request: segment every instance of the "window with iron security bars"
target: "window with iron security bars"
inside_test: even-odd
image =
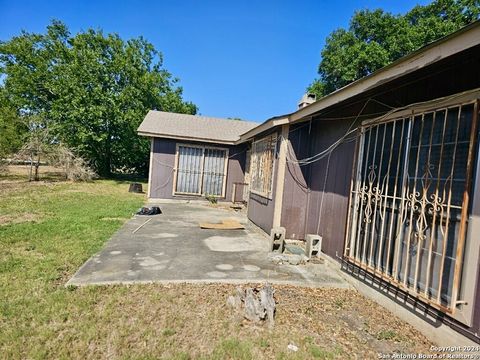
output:
[[[277,137],[275,134],[263,138],[252,143],[250,165],[250,172],[251,182],[250,191],[265,197],[271,197],[273,182],[273,176]]]
[[[364,125],[357,146],[357,160],[350,198],[350,211],[344,256],[350,262],[404,290],[414,296],[444,312],[452,314],[462,301],[459,297],[461,286],[463,251],[465,246],[473,163],[476,153],[478,110],[477,100],[470,102]]]
[[[211,195],[221,197],[225,196],[225,184],[227,165],[227,157],[228,151],[224,149],[215,148],[203,146],[183,145],[177,145],[177,158],[175,172],[176,179],[174,192],[175,194],[198,195]]]

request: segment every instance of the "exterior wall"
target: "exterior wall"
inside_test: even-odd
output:
[[[282,225],[287,231],[287,238],[294,239],[304,239],[306,234],[318,234],[323,236],[322,250],[333,258],[342,254],[347,220],[348,204],[354,149],[354,143],[346,143],[337,148],[330,156],[303,167],[293,163],[288,163],[286,177],[282,218]],[[344,135],[350,125],[347,121],[319,121],[296,126],[290,131],[291,153],[300,159],[319,153],[327,148],[340,137]]]
[[[352,129],[363,120],[377,116],[367,114],[376,114],[394,107],[398,107],[422,101],[426,101],[480,87],[480,72],[475,70],[480,66],[480,47],[478,46],[463,53],[446,59],[432,66],[423,68],[418,71],[376,88],[329,109],[324,119],[320,113],[308,122],[298,124],[291,127],[289,137],[292,156],[302,159],[316,154],[324,150],[343,135],[351,125]],[[355,152],[354,142],[339,146],[330,156],[306,166],[299,166],[293,163],[288,163],[285,179],[284,199],[282,213],[282,225],[287,229],[287,238],[302,239],[309,233],[323,235],[324,251],[335,259],[336,254],[342,255],[348,206],[352,166]],[[352,122],[359,114],[363,115],[354,126]],[[371,97],[377,101],[371,101],[364,105]]]
[[[310,170],[309,166],[300,166],[292,161],[305,158],[309,156],[309,148],[313,136],[310,131],[310,123],[306,123],[297,125],[291,128],[289,134],[290,147],[287,157],[287,164],[285,174],[284,196],[282,207],[282,211],[281,226],[286,229],[286,237],[290,239],[305,239],[305,225],[307,218],[308,199],[310,192],[309,182]]]
[[[478,247],[478,235],[480,232],[480,128],[477,134],[477,143],[476,166],[473,172],[475,179],[473,183],[473,187],[471,193],[475,194],[471,206],[471,213],[469,219],[468,231],[470,236],[467,237],[467,241],[471,240],[474,236],[477,240],[477,246],[472,248],[471,250],[480,260],[480,250]],[[473,309],[473,319],[472,326],[468,330],[477,334],[480,330],[480,267],[478,263],[465,264],[466,268],[464,271],[464,276],[466,276],[465,272],[467,271],[472,274],[476,275],[477,282],[471,290],[475,292],[475,301]],[[470,251],[467,247],[465,251]]]
[[[153,148],[151,154],[150,185],[149,183],[150,191],[149,197],[154,198],[169,199],[173,198],[172,192],[173,188],[174,169],[175,163],[176,141],[165,139],[153,138]]]
[[[266,232],[269,233],[272,228],[273,222],[273,218],[275,202],[277,172],[278,166],[278,160],[277,162],[279,147],[279,142],[277,139],[277,147],[275,155],[273,183],[273,188],[272,193],[270,198],[265,197],[254,193],[250,193],[249,197],[248,206],[248,210],[247,215],[250,220],[259,227]],[[269,134],[264,134],[257,137],[259,138]]]
[[[316,154],[324,150],[343,135],[352,124],[353,119],[361,114],[357,122],[378,116],[374,115],[389,109],[379,103],[397,107],[447,96],[480,87],[480,46],[463,53],[378,87],[330,108],[323,115],[319,114],[309,121],[292,126],[289,135],[292,156],[302,159]],[[332,258],[339,262],[343,253],[349,200],[350,185],[355,154],[355,142],[340,145],[330,156],[306,166],[288,163],[285,179],[284,199],[282,213],[282,225],[287,229],[287,238],[303,239],[307,233],[323,235],[323,251]],[[427,308],[429,313],[434,315],[440,323],[444,323],[461,333],[480,343],[480,313],[480,267],[478,262],[468,265],[467,270],[473,281],[467,285],[476,293],[473,309],[473,320],[470,327],[431,308]],[[476,186],[471,193],[476,194],[469,222],[469,232],[475,237],[480,227],[480,160],[477,153]],[[407,309],[407,304],[414,301],[401,291],[393,290],[396,295],[392,297],[399,305]],[[357,281],[365,282],[364,275],[358,274]],[[370,97],[378,101],[372,101],[363,106]],[[478,245],[472,252],[479,254]],[[352,276],[356,273],[348,271]]]
[[[216,145],[212,144],[187,142],[161,138],[153,138],[153,149],[151,163],[151,173],[150,198],[169,199],[202,199],[202,196],[197,196],[173,195],[174,182],[174,172],[176,148],[177,143],[186,144],[203,145],[229,149],[226,182],[225,198],[222,200],[230,201],[232,197],[233,182],[244,182],[244,176],[246,145],[232,146]]]

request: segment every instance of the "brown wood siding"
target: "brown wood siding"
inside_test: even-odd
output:
[[[334,258],[342,254],[343,250],[348,208],[348,201],[354,149],[354,143],[346,143],[336,149],[328,156],[309,165],[309,177],[310,197],[308,201],[308,210],[306,228],[306,234],[318,234],[323,237],[322,248],[325,253]],[[312,123],[311,134],[312,138],[310,150],[310,154],[316,154],[328,148],[331,144],[344,135],[351,123],[351,121],[329,121]]]
[[[174,140],[154,138],[151,166],[152,165],[151,173],[150,196],[151,198],[172,199],[173,180],[174,176],[173,170],[175,160],[176,144]]]
[[[290,129],[289,136],[289,140],[290,144],[287,158],[287,162],[285,174],[284,197],[283,199],[281,224],[286,230],[286,237],[290,239],[305,239],[305,224],[307,217],[307,211],[308,197],[310,192],[309,187],[309,166],[301,166],[291,161],[306,158],[309,152],[310,141],[312,137],[310,131],[310,123],[295,125]]]

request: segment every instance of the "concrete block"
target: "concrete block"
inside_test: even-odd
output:
[[[271,228],[270,239],[270,250],[271,252],[275,252],[282,253],[284,249],[285,245],[285,239],[286,229],[282,227]]]
[[[312,234],[307,234],[306,237],[306,247],[305,251],[306,255],[309,259],[313,257],[320,257],[322,244],[322,238],[320,235]]]

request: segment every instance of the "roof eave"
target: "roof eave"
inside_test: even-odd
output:
[[[155,133],[143,131],[137,131],[138,135],[148,137],[163,138],[170,139],[187,141],[191,141],[207,143],[227,145],[235,145],[236,141],[223,140],[207,138],[203,138],[187,136],[179,136],[168,134]]]
[[[338,104],[363,92],[369,90],[417,70],[446,58],[467,49],[480,44],[480,21],[476,21],[454,33],[421,48],[413,53],[409,54],[365,77],[345,86],[307,106],[291,114],[290,118],[290,122],[295,122],[312,115],[328,107]]]
[[[241,135],[239,140],[236,141],[237,144],[245,142],[258,135],[275,127],[290,123],[289,122],[289,116],[285,116],[283,117],[276,117],[269,120]]]

